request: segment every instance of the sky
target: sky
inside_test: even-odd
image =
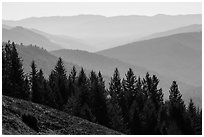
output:
[[[30,17],[34,17],[55,16],[71,16],[83,14],[90,14],[107,16],[108,17],[112,16],[127,15],[143,15],[152,16],[158,14],[176,15],[181,14],[201,14],[202,12],[202,4],[197,2],[198,3],[188,3],[190,2],[182,3],[177,3],[179,2],[173,3],[152,3],[148,2],[144,3],[135,3],[137,2],[127,3],[122,2],[112,3],[108,2],[104,3],[95,3],[91,2],[81,3],[70,3],[63,2],[57,3],[52,2],[52,3],[39,2],[33,3],[35,2],[3,2],[2,5],[2,18],[5,20],[18,20]]]

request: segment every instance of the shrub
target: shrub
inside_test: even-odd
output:
[[[22,117],[22,121],[31,128],[37,132],[39,132],[38,123],[37,118],[31,114],[23,114]]]

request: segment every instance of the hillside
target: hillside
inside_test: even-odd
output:
[[[70,53],[63,57],[65,68],[67,72],[67,76],[69,74],[73,66],[75,66],[78,73],[80,71],[81,67],[81,65],[85,65],[83,66],[88,77],[90,74],[90,70],[93,70],[97,72],[99,70],[102,72],[105,82],[107,89],[109,84],[110,78],[113,74],[115,64],[120,66],[118,68],[122,77],[124,77],[124,73],[126,73],[128,69],[128,67],[132,67],[133,70],[136,76],[139,76],[144,77],[144,75],[148,70],[133,66],[118,60],[109,58],[99,55],[82,51],[75,51],[78,53],[72,52],[74,51],[70,50]],[[51,71],[54,67],[55,66],[58,59],[59,58],[55,56],[45,50],[42,49],[34,46],[24,46],[18,45],[17,48],[20,57],[22,58],[23,62],[24,71],[29,74],[31,70],[30,64],[31,65],[32,60],[35,60],[38,69],[42,69],[45,76],[47,78]],[[202,106],[201,99],[201,93],[200,88],[196,88],[195,86],[189,85],[185,83],[178,81],[180,89],[183,95],[184,101],[188,102],[190,97],[194,99],[194,101],[198,106]],[[169,94],[168,90],[171,84],[174,79],[168,78],[161,75],[155,72],[149,71],[151,73],[149,74],[153,74],[157,75],[160,80],[160,84],[159,84],[163,89],[164,94],[164,98],[167,99]],[[68,58],[64,58],[67,56],[74,59],[71,62]],[[193,93],[192,95],[192,89],[195,89]],[[102,63],[104,63],[107,62],[106,66]],[[88,57],[91,61],[87,60]],[[70,56],[74,53],[75,53],[73,56]]]
[[[16,47],[19,54],[19,57],[21,57],[23,64],[24,72],[28,74],[31,72],[31,62],[34,60],[37,66],[37,70],[42,69],[45,77],[47,79],[51,72],[51,70],[53,70],[57,62],[58,58],[50,53],[44,49],[38,47],[32,46],[17,45]],[[88,77],[90,74],[91,70],[89,70],[83,66],[81,66],[75,63],[69,62],[63,59],[64,65],[67,72],[67,75],[69,75],[71,71],[73,66],[75,66],[77,73],[80,72],[81,68],[83,67],[86,74]],[[102,73],[103,76],[105,81],[105,84],[108,85],[109,80],[110,82],[110,77]]]
[[[31,45],[29,44],[40,46],[38,47],[42,47],[48,50],[48,51],[52,50],[61,49],[63,48],[59,45],[52,42],[47,38],[44,36],[34,32],[28,29],[19,26],[12,28],[8,29],[4,28],[2,30],[2,40],[5,41],[9,41],[7,40],[14,41],[17,43],[22,43],[26,45]]]
[[[145,37],[139,40],[144,40],[156,38],[167,36],[169,36],[175,34],[183,33],[194,32],[201,32],[202,30],[202,24],[195,24],[187,26],[186,26],[173,29],[162,32],[156,33],[153,34]]]
[[[38,47],[32,46],[17,45],[16,47],[20,57],[22,58],[23,62],[24,71],[27,73],[30,73],[31,69],[31,67],[30,66],[32,61],[34,60],[37,66],[37,69],[42,69],[46,78],[48,78],[48,76],[51,72],[52,68],[53,70],[57,62],[58,59],[59,58],[51,54],[47,51]],[[81,67],[75,64],[68,62],[64,61],[64,64],[67,71],[67,74],[69,74],[73,66],[75,66],[77,71],[78,71],[82,68]],[[88,72],[87,70],[84,71]]]
[[[136,42],[117,47],[98,52],[98,54],[106,56],[111,58],[115,58],[133,65],[138,66],[145,67],[143,68],[149,69],[169,78],[183,82],[195,86],[201,86],[202,77],[201,76],[202,72],[201,68],[202,68],[202,32],[192,32],[190,33],[184,33],[172,35],[164,37],[147,40],[141,41]]]
[[[135,66],[124,62],[117,59],[106,57],[95,53],[85,52],[87,51],[74,50],[70,50],[65,49],[61,50],[53,51],[50,53],[56,56],[61,58],[67,62],[71,62],[78,65],[83,67],[89,70],[100,71],[106,76],[111,77],[113,74],[114,69],[117,67],[119,70],[121,78],[125,77],[125,74],[130,67],[133,71],[136,76],[144,77],[147,72],[149,72],[152,76],[152,74],[156,75],[159,79],[160,81],[159,86],[163,89],[164,95],[164,99],[167,99],[169,94],[168,90],[171,84],[174,79],[166,77],[154,71],[145,69],[145,68],[139,66]],[[190,98],[193,98],[196,105],[201,106],[202,103],[200,98],[202,89],[195,86],[189,85],[181,81],[177,81],[179,84],[179,88],[183,94],[183,98],[187,104]],[[108,86],[109,78],[105,77],[107,88]],[[192,94],[192,90],[193,92],[195,94]]]
[[[112,76],[114,71],[116,67],[118,68],[122,77],[126,75],[125,74],[129,68],[132,68],[137,75],[143,76],[147,73],[145,72],[150,72],[150,71],[144,68],[128,64],[117,59],[111,58],[94,53],[84,51],[80,50],[75,50],[61,49],[63,50],[58,50],[50,52],[52,54],[58,57],[62,57],[66,62],[71,62],[78,65],[90,70],[100,71],[104,74],[108,76]]]
[[[122,133],[120,133],[102,126],[74,116],[72,116],[64,112],[59,111],[55,109],[49,108],[49,107],[33,103],[22,100],[9,97],[3,95],[2,100],[2,134],[7,135],[19,135],[17,134],[26,135],[30,135],[28,134],[35,135],[102,135],[118,135]],[[25,121],[23,117],[24,114],[29,114],[37,119],[37,128],[33,128],[30,124]]]
[[[96,47],[96,50],[100,50],[109,48],[123,44],[131,42],[136,39],[155,33],[165,31],[176,28],[194,24],[202,24],[202,17],[199,13],[198,15],[182,15],[174,16],[166,15],[144,16],[130,15],[132,16],[120,16],[108,17],[97,15],[88,15],[68,16],[60,17],[60,16],[32,18],[27,18],[22,20],[14,21],[3,20],[3,24],[11,26],[20,26],[28,28],[33,28],[50,34],[59,35],[64,35],[73,37],[84,41],[90,45]]]
[[[94,51],[95,49],[94,47],[89,45],[84,41],[80,39],[74,38],[69,36],[61,35],[54,35],[46,33],[36,29],[33,29],[31,30],[39,34],[44,36],[50,40],[51,41],[58,44],[64,48],[65,49],[78,49],[88,51]]]

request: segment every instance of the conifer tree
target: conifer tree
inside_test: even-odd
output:
[[[3,43],[2,44],[2,94],[4,95],[8,95],[10,93],[9,86],[10,88],[9,83],[10,83],[9,80],[10,80],[9,77],[9,72],[8,74],[9,70],[9,62],[10,60],[5,59],[9,57],[7,57],[8,55],[8,53],[6,51],[7,44]]]
[[[101,74],[99,71],[98,77],[95,72],[92,71],[91,73],[90,80],[90,86],[91,100],[92,100],[91,102],[92,106],[91,104],[93,115],[95,116],[96,120],[96,122],[102,125],[108,126],[108,120],[107,109],[106,102],[105,91],[105,87],[103,79]]]
[[[25,83],[24,88],[26,92],[24,99],[30,101],[31,101],[31,94],[30,89],[31,91],[30,86],[29,78],[26,74],[25,79]]]
[[[177,115],[180,114],[180,115],[185,111],[185,107],[184,102],[182,99],[182,96],[178,88],[178,86],[176,82],[177,81],[173,81],[172,85],[171,86],[169,91],[170,95],[169,94],[170,109],[170,113],[171,113],[170,115],[175,118],[179,116]]]
[[[192,120],[195,120],[196,115],[197,111],[195,106],[191,98],[190,101],[188,105],[188,112]]]
[[[160,122],[160,111],[163,105],[163,96],[162,89],[158,88],[159,79],[154,75],[151,77],[148,72],[142,82],[142,93],[144,94],[139,94],[140,100],[139,98],[138,105],[141,112],[141,108],[143,107],[142,114],[144,117],[142,121],[145,123],[144,129],[147,130],[143,132],[146,132],[151,129],[152,130],[147,133],[150,134],[160,134],[159,127],[158,129]],[[150,118],[151,116],[152,118],[152,119]]]
[[[160,134],[159,132],[158,125],[158,114],[157,114],[155,106],[153,102],[151,101],[153,100],[148,99],[145,103],[144,109],[143,112],[143,121],[144,123],[142,129],[143,127],[143,134],[151,135]]]
[[[114,72],[113,77],[111,77],[111,80],[109,84],[110,85],[109,88],[110,99],[109,102],[109,114],[112,128],[122,132],[126,132],[126,127],[123,116],[121,106],[122,102],[121,98],[122,92],[122,86],[119,72],[117,68],[116,68]]]
[[[77,84],[78,88],[77,91],[78,89],[77,94],[78,92],[77,98],[78,102],[77,100],[77,109],[74,109],[78,111],[76,111],[76,115],[93,122],[95,121],[95,118],[92,112],[91,107],[91,98],[90,98],[91,96],[89,86],[89,80],[86,75],[83,68],[81,68],[81,70],[78,76]]]
[[[182,100],[182,96],[178,88],[178,86],[176,82],[177,81],[173,81],[173,82],[170,88],[169,93],[170,93],[169,97],[169,101],[172,103],[178,103],[182,105],[184,104],[184,101]]]
[[[183,133],[184,134],[193,134],[193,130],[190,119],[189,118],[186,112],[186,108],[183,99],[182,101],[182,96],[178,88],[178,86],[176,82],[177,81],[173,81],[173,82],[170,88],[169,93],[170,93],[169,98],[169,112],[171,120],[175,121],[178,126]]]
[[[124,123],[125,121],[130,127],[129,123],[130,125],[130,119],[133,119],[131,118],[130,117],[130,113],[134,113],[132,112],[136,110],[136,108],[133,108],[133,101],[135,100],[136,94],[136,77],[133,72],[131,68],[129,68],[128,72],[124,75],[126,76],[125,79],[124,78],[122,82],[123,88],[122,102],[121,106],[124,119]]]
[[[158,85],[159,81],[157,77],[154,74],[152,77],[148,74],[150,73],[147,73],[144,80],[143,81],[144,89],[143,91],[147,99],[149,99],[153,102],[151,103],[154,103],[156,111],[158,112],[160,108],[163,103],[163,95],[161,87],[160,89],[158,89]]]
[[[1,55],[5,56],[3,58],[3,79],[3,94],[15,97],[22,99],[24,99],[26,98],[26,94],[25,83],[24,78],[25,78],[21,59],[18,55],[18,53],[16,49],[16,46],[14,42],[11,45],[10,40],[9,42],[5,44],[5,48],[3,48],[3,54]]]
[[[114,72],[113,77],[111,77],[111,80],[109,84],[109,93],[113,101],[117,103],[119,106],[122,102],[121,101],[122,90],[122,86],[119,72],[117,68],[116,68]]]
[[[46,78],[45,80],[44,75],[42,69],[40,69],[38,73],[38,82],[39,88],[40,98],[40,102],[43,104],[45,104],[46,97],[45,96],[47,91],[47,87]]]
[[[56,98],[57,100],[56,93],[55,91],[59,89],[58,88],[56,84],[56,76],[54,71],[51,71],[51,74],[49,75],[47,89],[46,87],[47,91],[47,98],[48,96],[46,104],[49,106],[53,107],[54,108],[59,108],[58,103],[57,105],[57,101]]]
[[[68,82],[66,74],[66,70],[65,69],[64,64],[61,58],[59,58],[55,67],[54,70],[52,70],[50,78],[50,85],[52,86],[50,86],[52,90],[53,91],[55,96],[55,100],[57,104],[59,109],[62,109],[63,105],[65,105],[67,102],[69,95],[68,97],[69,93],[68,86]]]
[[[76,91],[76,72],[77,74],[76,69],[74,65],[70,74],[69,73],[68,81],[69,95],[70,96],[74,96]]]
[[[76,77],[76,69],[74,65],[70,74],[70,77],[72,81],[72,83],[75,83]]]
[[[25,88],[24,89],[25,84],[24,77],[25,79],[23,68],[22,61],[18,54],[16,47],[14,43],[14,42],[12,43],[11,64],[12,62],[11,79],[14,87],[12,88],[15,89],[15,93],[14,96],[21,99],[25,99],[26,97],[26,92],[27,92]]]
[[[137,102],[137,104],[139,111],[142,111],[144,107],[145,101],[146,101],[145,98],[145,94],[143,90],[143,85],[140,77],[138,77],[138,79],[136,81],[136,87],[135,91],[136,89],[135,98]]]
[[[89,99],[90,99],[89,86],[89,82],[87,77],[85,73],[83,68],[81,68],[81,70],[78,76],[77,87],[78,85],[79,100],[80,104],[83,104],[81,105],[85,104],[90,105],[89,102],[90,104]]]
[[[150,91],[152,92],[150,93],[152,102],[155,104],[156,111],[158,112],[163,104],[163,96],[162,89],[160,88],[158,89],[159,80],[158,79],[154,74],[152,77],[152,89]]]
[[[40,87],[38,86],[40,86],[38,82],[38,77],[39,77],[37,68],[35,62],[36,61],[32,61],[31,66],[30,78],[31,84],[32,99],[33,102],[37,103],[41,103]]]
[[[190,119],[191,121],[192,127],[195,135],[196,134],[200,134],[201,128],[200,129],[201,126],[199,122],[199,114],[196,112],[200,112],[198,111],[197,110],[195,106],[193,101],[192,100],[191,98],[190,101],[188,105],[187,111]]]
[[[123,83],[123,86],[124,96],[126,96],[125,101],[126,102],[128,103],[126,104],[128,108],[127,109],[129,108],[132,103],[134,98],[136,95],[136,77],[133,72],[131,68],[130,68],[125,76],[126,76],[122,83]]]

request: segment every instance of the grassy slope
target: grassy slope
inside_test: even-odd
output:
[[[122,134],[120,133],[115,131],[94,123],[88,121],[68,114],[45,106],[29,102],[22,100],[9,97],[5,96],[3,96],[2,101],[2,134],[110,134]],[[27,125],[22,121],[22,114],[26,114],[24,113],[28,113],[36,117],[38,121],[38,125],[39,131],[38,133]]]

